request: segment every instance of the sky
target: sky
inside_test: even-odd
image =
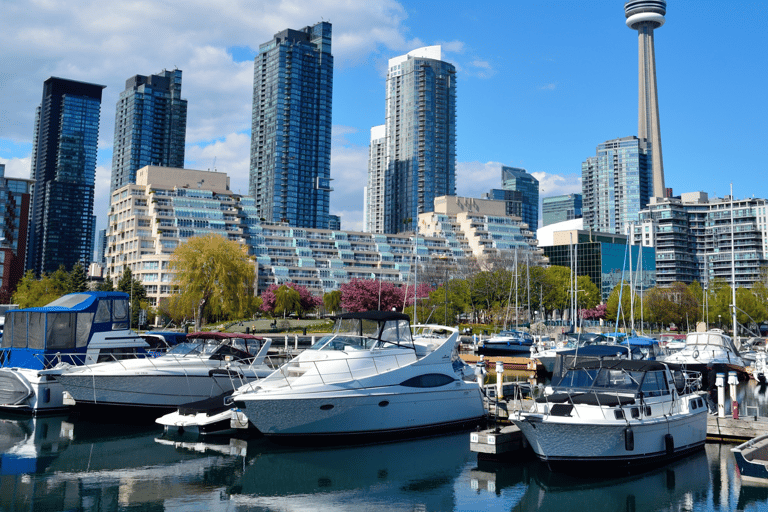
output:
[[[581,164],[603,141],[637,134],[637,33],[626,27],[622,0],[515,0],[475,3],[442,0],[353,2],[348,0],[110,0],[0,0],[0,163],[6,163],[6,176],[29,178],[34,111],[41,101],[43,81],[52,76],[106,85],[102,99],[94,213],[98,216],[98,228],[106,228],[116,101],[128,78],[177,68],[183,71],[182,97],[188,100],[185,168],[226,172],[234,192],[247,195],[254,58],[259,46],[286,28],[300,29],[324,20],[332,23],[334,64],[331,214],[341,215],[344,230],[361,230],[370,127],[383,124],[387,60],[426,45],[442,45],[444,59],[457,67],[457,195],[475,198],[501,185],[501,165],[523,167],[540,181],[541,198],[581,191]],[[768,148],[768,34],[768,2],[739,0],[667,0],[666,24],[655,31],[656,66],[666,186],[679,193],[701,191],[717,197],[727,196],[732,184],[735,197],[768,197],[765,153]]]

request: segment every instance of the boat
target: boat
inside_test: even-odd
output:
[[[481,343],[477,351],[479,354],[486,355],[527,356],[530,354],[531,348],[533,344],[533,339],[532,335],[524,331],[512,330],[503,330]]]
[[[215,435],[233,434],[239,432],[247,432],[252,426],[243,412],[224,401],[233,393],[229,391],[218,396],[182,405],[174,411],[157,418],[155,422],[163,426],[166,433],[182,434]]]
[[[742,374],[746,371],[746,365],[734,344],[732,338],[719,329],[714,329],[704,332],[691,332],[686,335],[684,348],[666,356],[660,357],[662,361],[674,364],[684,365],[689,369],[704,373],[709,363],[726,370],[736,371]]]
[[[707,406],[704,398],[698,392],[698,375],[684,372],[681,367],[660,362],[616,359],[612,360],[586,360],[567,367],[553,377],[552,384],[535,400],[531,411],[514,414],[510,419],[520,429],[536,455],[556,471],[585,471],[588,464],[595,470],[613,470],[617,468],[630,471],[662,463],[702,448],[705,444],[707,421]]]
[[[607,339],[601,333],[587,333],[579,333],[569,334],[563,341],[556,343],[554,347],[544,348],[540,345],[534,344],[530,350],[530,355],[531,359],[537,359],[544,367],[547,374],[552,374],[555,363],[560,353],[572,351],[579,347],[602,345],[607,343]]]
[[[754,438],[731,449],[733,453],[743,484],[753,484],[768,485],[768,433]]]
[[[344,314],[337,316],[333,332],[317,341],[314,345],[283,365],[270,376],[255,383],[245,385],[234,392],[230,401],[243,411],[260,433],[275,440],[301,444],[312,441],[329,443],[371,441],[438,433],[452,429],[476,427],[485,416],[481,392],[473,373],[458,355],[458,328],[440,326],[450,336],[419,338],[412,337],[408,316],[397,312],[370,311]]]
[[[69,367],[61,366],[44,372],[49,378],[54,378],[60,383],[68,397],[79,409],[89,409],[111,407],[118,410],[141,409],[156,416],[177,409],[180,405],[217,396],[225,392],[229,392],[246,383],[269,375],[274,369],[264,362],[272,340],[245,333],[197,332],[188,334],[185,342],[177,345],[160,357],[113,361]]]
[[[39,414],[44,413],[59,413],[67,409],[67,405],[63,402],[61,385],[43,371],[58,366],[75,367],[81,365],[136,356],[146,352],[148,344],[129,328],[129,295],[121,292],[81,292],[65,295],[43,307],[10,310],[6,314],[6,320],[0,350],[0,409],[13,412]]]

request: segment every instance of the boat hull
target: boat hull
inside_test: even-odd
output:
[[[22,368],[1,368],[0,373],[0,410],[7,412],[41,415],[46,414],[57,414],[67,410],[68,406],[63,401],[63,389],[60,383],[44,375],[39,375],[37,370]]]
[[[369,438],[380,440],[384,437],[407,437],[476,426],[481,423],[485,414],[478,387],[463,385],[457,388],[424,392],[405,391],[399,385],[393,389],[363,390],[359,393],[326,393],[313,397],[302,398],[287,396],[271,398],[264,396],[236,403],[261,433],[268,437],[298,440],[317,439],[345,442]]]
[[[663,417],[648,420],[624,421],[577,422],[531,414],[522,419],[513,419],[514,423],[519,427],[536,455],[551,466],[560,469],[574,469],[587,464],[594,464],[604,467],[646,467],[662,463],[685,455],[704,447],[706,435],[706,408],[697,413],[685,415],[667,420]]]
[[[732,449],[737,466],[742,480],[744,484],[764,486],[768,486],[768,435],[762,435],[738,446]]]

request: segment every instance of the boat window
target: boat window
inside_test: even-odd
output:
[[[112,330],[128,329],[128,323],[129,309],[128,300],[115,300],[113,307],[113,321]]]
[[[682,394],[685,389],[685,377],[684,373],[680,370],[674,370],[672,373],[673,377],[674,385],[678,392],[678,393]]]
[[[111,322],[111,306],[112,301],[103,299],[98,301],[96,315],[94,321],[97,323],[102,323]]]
[[[48,349],[73,349],[75,345],[75,325],[76,313],[49,313],[48,317],[46,337],[47,345]],[[29,319],[31,324],[32,318]]]
[[[94,318],[94,313],[77,313],[76,340],[76,346],[78,348],[87,346]]]
[[[27,346],[32,345],[36,345],[38,344],[31,340],[40,340],[41,349],[45,343],[46,336],[45,329],[45,325],[46,317],[45,313],[29,313],[28,322],[25,330],[27,331]]]
[[[28,313],[24,312],[19,312],[17,313],[10,313],[11,321],[7,323],[11,326],[9,337],[9,329],[5,329],[3,339],[3,347],[26,348],[27,344],[27,317]]]
[[[166,355],[170,355],[183,356],[189,354],[196,354],[200,353],[201,348],[202,344],[198,341],[194,341],[192,342],[188,342],[180,343],[168,350]]]
[[[646,372],[646,374],[643,380],[641,390],[645,396],[657,396],[669,394],[668,386],[664,372],[660,371]]]
[[[640,385],[640,381],[643,376],[641,372],[634,372],[617,369],[607,369],[603,368],[599,373],[595,381],[593,387],[598,388],[607,388],[623,390],[636,390]]]
[[[401,386],[419,388],[428,388],[444,386],[451,383],[455,380],[454,378],[444,374],[424,374],[409,379],[401,383]]]
[[[591,388],[598,370],[594,369],[590,370],[582,369],[571,369],[573,370],[568,370],[559,382],[556,387],[575,388]]]

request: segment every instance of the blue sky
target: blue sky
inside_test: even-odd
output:
[[[343,229],[361,229],[370,127],[384,122],[384,84],[387,60],[421,46],[442,44],[445,59],[457,66],[457,194],[476,197],[500,184],[500,164],[523,167],[540,179],[543,197],[580,191],[580,163],[604,140],[637,134],[637,35],[624,25],[623,1],[511,0],[478,4],[451,1],[365,2],[296,0],[282,2],[255,0],[124,1],[0,1],[4,28],[0,33],[0,159],[9,175],[28,178],[34,111],[41,98],[43,80],[56,76],[106,85],[102,102],[95,213],[100,227],[106,226],[115,105],[127,77],[179,67],[183,72],[183,96],[189,103],[185,168],[216,169],[230,175],[233,191],[247,194],[253,57],[259,45],[284,28],[301,28],[325,19],[333,24],[334,81],[331,212],[341,215]],[[757,1],[669,0],[665,26],[656,31],[656,54],[661,125],[666,182],[677,193],[702,190],[713,196],[727,196],[731,182],[737,197],[768,197],[764,155],[768,139],[768,110],[766,98],[768,2]]]

